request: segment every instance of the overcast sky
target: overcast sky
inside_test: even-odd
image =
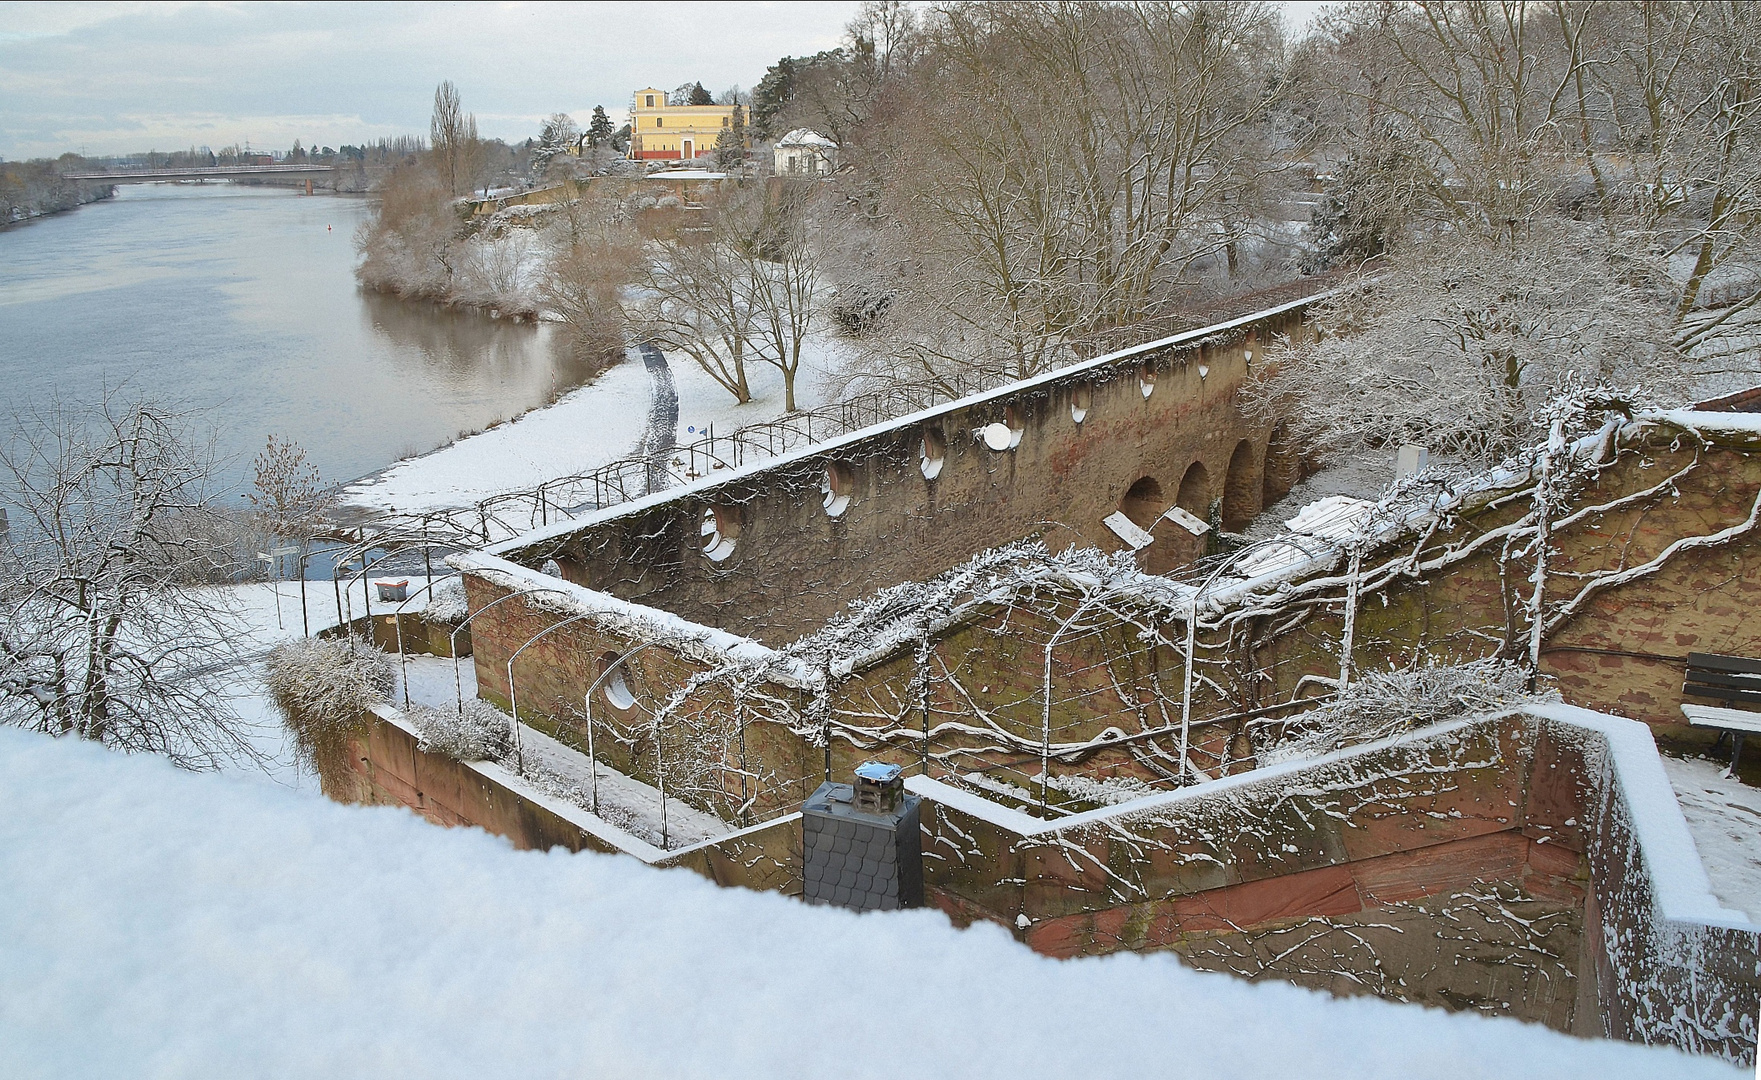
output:
[[[650,84],[669,89],[696,79],[716,93],[736,84],[749,88],[778,57],[835,48],[856,3],[668,3],[658,4],[499,4],[0,3],[0,158],[17,159],[78,151],[97,154],[241,144],[285,150],[295,141],[334,146],[399,134],[426,134],[435,85],[450,77],[485,135],[514,141],[536,134],[542,118],[560,109],[584,123],[599,103],[621,124],[631,91]]]
[[[714,92],[753,85],[778,58],[836,47],[856,2],[547,4],[213,3],[0,3],[0,158],[51,157],[67,151],[101,154],[241,144],[284,151],[295,142],[336,146],[400,134],[426,134],[435,85],[452,78],[484,135],[517,141],[536,134],[544,117],[560,109],[584,125],[598,103],[621,125],[631,91],[650,84],[667,89],[698,79]],[[1319,2],[1299,0],[1281,5],[1298,26],[1310,20]]]

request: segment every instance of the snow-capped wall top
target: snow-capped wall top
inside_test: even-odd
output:
[[[1705,434],[1717,434],[1761,437],[1761,413],[1725,412],[1707,412],[1688,409],[1675,410],[1664,410],[1639,416],[1640,421],[1659,421]]]
[[[466,552],[448,556],[449,565],[512,591],[527,593],[534,605],[569,615],[585,615],[604,628],[638,641],[657,643],[687,658],[714,665],[730,661],[757,667],[771,680],[802,690],[816,682],[813,670],[749,638],[695,623],[663,610],[638,604],[505,560],[487,552]]]
[[[1220,323],[1140,344],[869,426],[847,434],[741,467],[723,471],[690,483],[557,522],[485,548],[488,553],[502,555],[613,520],[634,516],[673,501],[698,496],[804,461],[818,458],[882,435],[1047,386],[1167,348],[1184,346],[1195,347],[1206,341],[1307,306],[1331,294],[1328,290]]]
[[[1615,784],[1628,810],[1643,864],[1650,878],[1659,914],[1670,920],[1749,930],[1757,929],[1744,913],[1724,907],[1712,893],[1710,881],[1663,767],[1649,728],[1644,723],[1563,704],[1535,703],[1516,711],[1520,714],[1550,720],[1605,739]],[[1397,745],[1448,739],[1467,729],[1512,715],[1508,712],[1466,718],[1339,750],[1324,756],[1274,765],[1061,818],[1043,819],[997,803],[966,790],[922,775],[905,779],[907,790],[1024,837],[1051,835],[1112,824],[1183,805],[1212,800],[1256,787],[1291,783],[1293,778],[1330,764],[1377,754]]]

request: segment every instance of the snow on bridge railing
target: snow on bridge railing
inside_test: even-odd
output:
[[[908,392],[877,392],[743,426],[724,434],[711,430],[701,439],[646,455],[618,459],[587,472],[554,478],[531,488],[492,495],[464,508],[433,511],[419,515],[390,515],[404,530],[433,531],[453,536],[465,533],[479,536],[485,544],[507,539],[572,515],[633,501],[710,475],[775,458],[796,449],[884,422],[902,410],[918,411],[954,398],[943,390],[918,388]]]

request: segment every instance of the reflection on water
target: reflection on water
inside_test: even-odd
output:
[[[363,293],[354,285],[352,236],[369,209],[363,200],[226,184],[129,186],[111,201],[0,232],[0,374],[13,407],[48,400],[87,402],[116,387],[197,407],[217,424],[232,483],[241,483],[270,432],[299,441],[328,480],[348,480],[544,402],[587,377],[553,327],[516,324]]]
[[[546,336],[542,349],[549,357],[550,391],[555,394],[586,381],[592,373],[589,365],[576,361],[552,329],[494,319],[477,313],[452,311],[376,293],[361,293],[363,323],[375,334],[382,335],[396,351],[420,357],[426,377],[469,381],[484,372],[516,372],[526,364],[535,347],[533,337]]]

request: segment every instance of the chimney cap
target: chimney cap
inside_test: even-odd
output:
[[[880,784],[889,784],[898,779],[902,772],[902,767],[897,765],[879,762],[867,762],[855,768],[855,775],[861,779]]]

